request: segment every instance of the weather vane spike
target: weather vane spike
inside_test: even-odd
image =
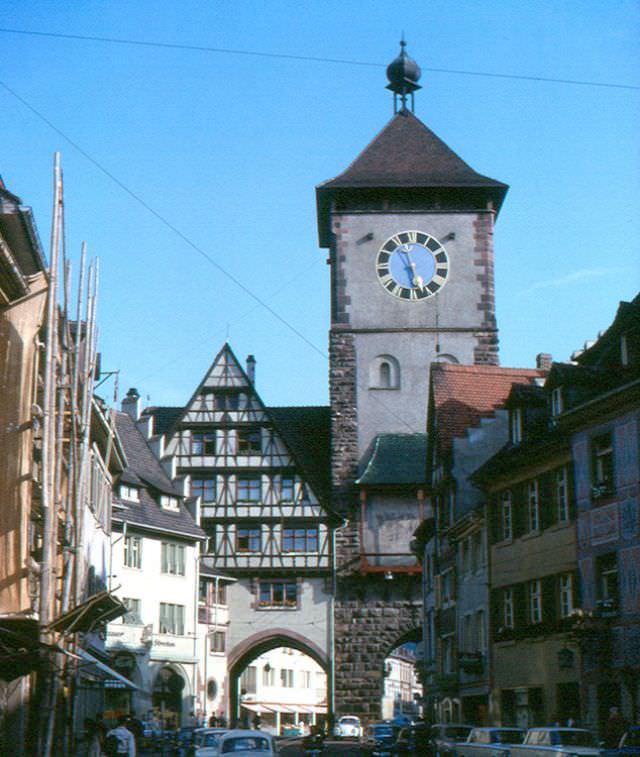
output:
[[[394,113],[403,112],[408,113],[407,102],[410,97],[410,110],[414,113],[414,92],[421,88],[418,82],[421,75],[421,70],[415,61],[407,55],[405,50],[406,44],[403,31],[400,43],[400,53],[389,65],[386,72],[389,83],[386,88],[394,92]]]

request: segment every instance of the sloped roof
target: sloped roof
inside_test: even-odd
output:
[[[268,407],[267,411],[277,429],[301,468],[302,472],[318,497],[327,502],[329,498],[330,488],[330,408],[326,406],[282,406],[278,407]]]
[[[407,485],[424,483],[426,476],[425,468],[426,464],[427,434],[381,434],[376,437],[370,455],[363,473],[355,483],[364,486],[391,485]]]
[[[120,412],[116,413],[116,427],[124,449],[128,465],[122,475],[122,482],[140,486],[140,502],[132,502],[119,498],[114,498],[113,520],[126,522],[149,528],[173,533],[177,536],[185,536],[204,538],[205,534],[195,522],[183,503],[181,498],[133,420],[127,413]],[[161,508],[151,491],[167,494],[178,498],[179,510],[175,512]]]
[[[496,409],[504,405],[513,384],[527,384],[546,375],[544,370],[475,365],[471,366],[453,364],[435,363],[431,365],[431,387],[433,402],[436,417],[430,421],[431,427],[435,427],[439,446],[442,453],[448,451],[454,438],[463,436],[468,428],[478,425],[481,418],[491,416]]]
[[[184,412],[184,407],[158,406],[151,406],[146,408],[142,411],[142,415],[148,415],[153,417],[153,435],[167,434],[168,435],[172,432],[175,425],[180,419]]]
[[[508,185],[477,173],[411,112],[403,111],[395,115],[343,173],[320,185],[319,189],[367,187],[487,187],[498,188],[506,192]]]

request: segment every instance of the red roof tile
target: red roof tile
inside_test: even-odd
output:
[[[435,425],[430,420],[430,428],[436,428],[440,450],[444,452],[450,447],[453,438],[463,436],[468,428],[478,425],[481,418],[491,416],[496,409],[504,405],[513,384],[531,383],[537,378],[545,378],[546,372],[541,370],[490,366],[473,366],[436,363],[431,365],[431,380],[436,418]]]

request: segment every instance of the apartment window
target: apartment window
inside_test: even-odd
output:
[[[127,609],[127,613],[123,617],[123,624],[141,625],[142,621],[140,613],[141,609],[141,603],[140,599],[134,598],[126,598],[126,597],[121,600]]]
[[[442,607],[449,607],[455,600],[454,573],[452,569],[444,571],[441,575]]]
[[[227,601],[226,594],[226,585],[218,581],[219,582],[214,583],[213,603],[219,605],[226,605]]]
[[[611,493],[613,485],[613,457],[612,434],[608,432],[593,438],[592,443],[592,475],[593,493],[595,498]]]
[[[309,671],[300,671],[300,677],[302,689],[303,688],[309,689],[312,688],[312,673]]]
[[[473,615],[470,613],[466,613],[463,618],[463,631],[462,635],[463,641],[463,648],[465,652],[470,652],[474,651],[473,642]]]
[[[537,579],[528,583],[528,598],[529,620],[531,625],[542,623],[542,591],[541,580]]]
[[[191,455],[215,455],[216,451],[215,432],[195,432],[191,431]]]
[[[564,407],[563,396],[563,392],[562,387],[555,387],[551,392],[551,413],[553,417],[560,415],[563,411]]]
[[[236,534],[236,550],[239,552],[251,552],[253,553],[261,551],[261,531],[259,527],[246,528],[238,527]]]
[[[523,435],[522,410],[521,408],[515,408],[511,411],[510,418],[510,436],[512,444],[518,444],[522,441]]]
[[[454,637],[450,635],[442,637],[441,643],[442,663],[442,672],[445,674],[454,673]]]
[[[555,472],[555,501],[557,513],[558,522],[567,522],[569,519],[568,481],[568,475],[567,468],[563,466]]]
[[[560,613],[560,618],[568,618],[572,613],[574,608],[573,603],[573,578],[572,574],[568,573],[560,576],[559,579],[559,591]]]
[[[124,566],[131,568],[141,568],[141,556],[142,542],[140,537],[127,535],[125,538],[124,547]]]
[[[185,546],[171,542],[161,542],[161,572],[165,574],[185,576]]]
[[[161,634],[184,635],[184,626],[185,606],[166,603],[160,603],[160,614],[159,631]]]
[[[162,494],[164,495],[160,495],[160,505],[162,509],[174,511],[179,511],[179,502],[178,498],[168,495]]]
[[[280,482],[280,502],[290,502],[294,501],[295,495],[295,481],[293,477],[287,476],[282,476]]]
[[[270,686],[270,687],[275,685],[275,671],[268,662],[264,666],[262,670],[262,685],[265,686]]]
[[[261,481],[260,477],[253,477],[239,476],[237,480],[237,500],[240,502],[259,502],[261,498]]]
[[[251,665],[244,670],[240,678],[240,689],[243,690],[247,693],[255,694],[257,689],[257,669],[255,665]]]
[[[225,411],[234,411],[239,409],[239,394],[235,393],[230,394],[226,393],[216,393],[214,396],[215,406],[216,410]]]
[[[209,635],[210,641],[210,654],[221,654],[225,652],[226,646],[226,635],[224,631],[214,631]]]
[[[127,501],[138,502],[140,501],[140,493],[138,488],[130,486],[125,485],[121,485],[119,490],[121,498],[127,500]]]
[[[284,668],[280,670],[280,683],[283,688],[294,688],[294,671],[289,669],[284,669]]]
[[[215,478],[191,478],[191,496],[196,497],[200,497],[203,504],[215,503],[216,499],[216,482]]]
[[[514,629],[514,590],[510,588],[503,591],[502,600],[502,617],[504,629]]]
[[[280,608],[297,608],[297,585],[295,581],[290,582],[282,581],[260,581],[259,602],[260,607]]]
[[[506,491],[501,494],[501,535],[503,540],[512,540],[513,536],[512,504],[511,493],[510,491]]]
[[[616,614],[619,600],[619,586],[618,577],[617,554],[612,552],[601,556],[597,559],[598,590],[599,598],[597,603],[601,613],[609,613]]]
[[[261,432],[259,428],[257,429],[237,429],[237,443],[236,452],[241,455],[260,454],[262,450]]]
[[[318,528],[284,528],[282,532],[282,552],[301,552],[306,553],[318,551]]]
[[[528,530],[531,532],[535,532],[539,530],[539,489],[538,480],[535,479],[527,483],[527,502]]]

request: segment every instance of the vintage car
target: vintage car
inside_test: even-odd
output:
[[[473,727],[467,724],[445,723],[432,725],[430,729],[431,754],[437,757],[454,757],[458,745],[466,741]]]
[[[275,757],[278,753],[275,737],[271,733],[261,730],[232,729],[226,732],[220,738],[216,756],[233,755],[233,757]]]
[[[188,757],[213,757],[218,754],[218,750],[221,738],[229,729],[218,727],[203,727],[195,730],[193,734],[192,742],[187,753]]]
[[[361,739],[363,732],[360,720],[357,716],[349,715],[343,715],[337,719],[333,731],[333,737],[340,739]]]
[[[399,725],[389,721],[381,721],[367,724],[361,739],[361,753],[368,757],[391,757],[396,739],[401,729]]]
[[[456,757],[510,757],[510,747],[514,744],[522,744],[525,734],[524,729],[505,727],[476,727],[471,730],[466,742],[456,745],[455,750]]]
[[[539,728],[529,728],[522,744],[512,745],[510,749],[510,757],[550,757],[574,757],[578,755],[586,757],[597,757],[601,752],[592,733],[585,729],[558,727],[541,727]]]

